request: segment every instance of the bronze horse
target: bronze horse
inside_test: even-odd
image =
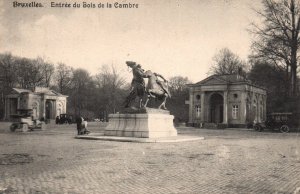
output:
[[[152,72],[152,71],[149,70],[144,73],[145,77],[148,78],[148,82],[146,88],[147,95],[147,99],[144,106],[146,108],[149,101],[151,97],[152,98],[162,99],[164,101],[159,105],[158,109],[162,109],[160,108],[166,109],[165,103],[166,105],[166,99],[169,97],[171,97],[170,93],[168,89],[168,85],[166,80],[160,75]],[[164,81],[164,82],[159,80],[158,77],[160,77],[165,80]]]

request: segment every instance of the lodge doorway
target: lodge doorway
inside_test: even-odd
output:
[[[222,123],[223,121],[224,110],[223,106],[224,102],[223,97],[221,94],[215,93],[211,95],[210,100],[210,104],[209,102],[210,108],[210,112],[209,119],[211,123]]]
[[[46,104],[44,105],[46,105],[45,112],[46,119],[55,119],[55,112],[54,108],[55,110],[54,106],[55,102],[54,100],[46,100]]]

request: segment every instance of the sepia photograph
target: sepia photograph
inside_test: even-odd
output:
[[[263,194],[300,194],[300,0],[0,0],[0,194],[117,194],[121,193],[140,194],[221,194],[226,193]]]

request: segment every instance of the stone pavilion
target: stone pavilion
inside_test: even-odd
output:
[[[66,112],[67,96],[61,94],[55,91],[45,87],[34,87],[30,89],[25,89],[13,88],[10,94],[5,97],[5,119],[10,121],[11,115],[15,115],[20,113],[20,110],[27,110],[31,109],[33,114],[32,113],[33,119],[39,119],[43,118],[45,119],[52,120],[61,114],[67,113]]]
[[[240,75],[230,74],[226,75],[213,75],[197,83],[188,85],[189,89],[189,100],[186,102],[189,106],[189,125],[196,126],[207,126],[212,125],[224,127],[244,127],[255,120],[259,122],[266,119],[266,105],[267,95],[266,90],[262,87],[255,85],[251,82]]]

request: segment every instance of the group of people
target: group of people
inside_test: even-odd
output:
[[[87,128],[87,121],[85,121],[83,117],[79,116],[76,119],[77,130],[77,134],[80,135],[89,134],[90,132]],[[70,119],[73,119],[69,117],[68,117],[64,115],[65,116],[59,117],[61,116],[57,116],[55,120],[56,124],[62,124],[67,123],[71,124],[72,123]]]
[[[55,122],[57,124],[71,124],[72,122],[72,117],[71,115],[61,114],[61,115],[56,117]]]
[[[89,134],[90,132],[87,128],[87,121],[85,121],[83,117],[77,117],[76,119],[77,129],[78,135],[82,135]]]

